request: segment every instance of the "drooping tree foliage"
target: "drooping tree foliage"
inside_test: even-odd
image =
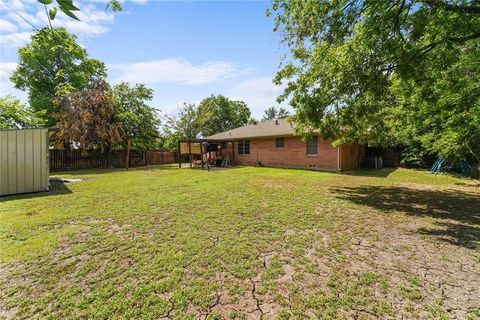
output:
[[[42,119],[41,114],[35,113],[31,108],[24,104],[20,102],[20,100],[16,99],[12,96],[8,95],[0,98],[0,129],[11,129],[32,128],[39,127],[44,125],[44,121]]]
[[[264,111],[264,115],[262,119],[262,121],[274,120],[279,119],[283,119],[287,118],[290,114],[285,108],[281,107],[278,109],[272,106],[273,107],[268,108]]]
[[[122,143],[124,147],[127,147],[129,140],[132,148],[143,150],[155,148],[159,135],[158,128],[160,121],[156,109],[146,104],[153,99],[153,90],[148,88],[142,84],[138,84],[131,88],[128,83],[122,83],[113,87],[113,94],[115,105],[116,118],[122,129]]]
[[[294,120],[298,123],[297,129],[302,133],[318,127],[326,137],[335,138],[338,143],[355,141],[377,145],[389,145],[402,143],[417,146],[426,151],[452,159],[468,158],[477,162],[480,154],[480,60],[480,4],[475,0],[348,0],[330,1],[274,0],[270,14],[275,14],[275,30],[282,33],[284,42],[290,49],[291,62],[287,60],[275,78],[276,83],[286,82],[286,89],[279,99],[288,99],[295,110]]]
[[[76,36],[70,34],[63,28],[53,28],[45,27],[32,36],[30,43],[19,49],[19,62],[17,67],[10,79],[17,88],[28,92],[29,103],[35,112],[45,111],[46,125],[51,126],[56,123],[52,115],[60,110],[61,105],[54,104],[53,99],[72,93],[76,90],[80,91],[88,87],[94,82],[106,76],[106,70],[103,62],[88,57],[85,49],[76,43]]]
[[[77,91],[64,97],[57,99],[56,103],[61,105],[61,111],[55,115],[58,130],[55,134],[55,143],[60,147],[72,144],[81,149],[85,153],[91,150],[98,150],[105,155],[105,159],[104,166],[110,166],[110,152],[115,145],[121,143],[123,131],[121,126],[116,117],[115,108],[111,89],[105,81],[101,80],[94,83],[88,88],[81,91]]]
[[[247,124],[250,118],[251,113],[245,102],[241,101],[232,100],[222,95],[214,96],[208,97],[201,101],[198,108],[198,120],[202,136],[207,136],[239,127]]]

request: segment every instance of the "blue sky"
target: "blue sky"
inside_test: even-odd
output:
[[[108,80],[113,84],[123,81],[144,83],[155,91],[155,96],[152,104],[164,113],[171,113],[184,102],[197,102],[211,94],[223,94],[231,98],[244,100],[252,111],[252,115],[260,119],[264,109],[277,104],[275,100],[282,89],[272,84],[272,79],[276,73],[285,49],[280,43],[279,34],[273,33],[273,18],[265,16],[265,11],[270,5],[270,1],[162,1],[132,0],[123,2],[124,12],[116,13],[103,10],[105,0],[78,0],[74,1],[82,10],[79,15],[81,22],[74,21],[64,16],[58,16],[54,21],[55,26],[61,25],[78,36],[79,43],[86,48],[90,56],[106,63],[108,70]],[[17,61],[17,49],[28,41],[32,28],[18,17],[17,12],[38,27],[46,25],[45,14],[35,0],[0,0],[0,95],[12,94],[25,100],[26,94],[14,89],[8,80],[8,73],[14,69]]]

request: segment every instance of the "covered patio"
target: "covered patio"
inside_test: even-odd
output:
[[[178,161],[179,168],[182,168],[182,160],[187,156],[189,167],[193,169],[198,168],[210,170],[216,168],[220,168],[231,167],[234,162],[234,145],[233,140],[221,140],[199,139],[192,140],[182,140],[178,142],[178,146],[179,154]]]

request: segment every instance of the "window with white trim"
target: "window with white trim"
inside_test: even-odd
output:
[[[276,138],[276,140],[275,147],[278,148],[284,148],[285,146],[285,138],[281,137],[282,138]]]
[[[238,143],[238,154],[245,155],[251,154],[250,153],[250,140],[239,140]]]
[[[315,136],[311,138],[309,138],[306,142],[306,154],[309,155],[318,155],[318,138],[319,137]]]

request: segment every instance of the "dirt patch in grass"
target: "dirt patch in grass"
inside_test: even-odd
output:
[[[422,183],[422,173],[396,171],[384,177],[324,174],[256,168],[242,168],[211,175],[207,172],[187,170],[158,170],[156,178],[146,185],[131,183],[154,173],[140,170],[93,175],[90,184],[72,184],[72,194],[49,198],[19,199],[7,202],[11,215],[1,217],[0,234],[4,249],[10,250],[20,243],[33,251],[44,243],[29,243],[40,233],[68,226],[76,232],[59,236],[53,249],[0,263],[0,318],[13,319],[46,318],[50,316],[65,319],[138,319],[357,319],[400,318],[409,319],[474,318],[478,316],[480,291],[479,208],[480,194],[474,190],[452,189],[452,178],[436,184]],[[107,185],[111,189],[108,200],[98,196]],[[185,181],[192,179],[206,182],[185,187]],[[23,209],[27,208],[41,213],[26,217]]]

